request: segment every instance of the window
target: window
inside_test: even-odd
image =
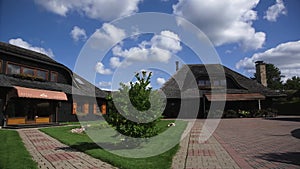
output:
[[[211,85],[210,80],[205,80],[205,86],[210,86]]]
[[[58,74],[57,72],[53,72],[52,70],[51,74],[51,78],[50,81],[53,82],[57,82]]]
[[[214,80],[213,82],[213,86],[220,86],[220,81],[218,80]]]
[[[45,80],[48,80],[48,71],[46,70],[39,69],[37,68],[24,66],[16,64],[11,63],[7,63],[6,74],[12,75],[16,74],[19,75],[23,75],[28,76]],[[1,71],[1,67],[0,69]]]
[[[43,70],[36,70],[36,77],[40,78],[44,80],[48,80],[48,72]]]
[[[24,67],[23,66],[22,73],[23,74],[29,76],[30,76],[34,77],[35,73],[34,74],[35,70],[30,68]]]
[[[199,86],[210,86],[210,80],[199,80],[198,83]]]
[[[101,106],[101,111],[102,115],[105,115],[107,112],[106,102],[105,104],[104,102]]]
[[[93,114],[98,114],[99,111],[100,113],[99,107],[97,103],[94,103],[93,108]]]
[[[220,84],[221,82],[221,86],[226,86],[226,80],[221,80]]]
[[[2,73],[2,60],[0,60],[0,73]]]
[[[16,65],[14,64],[9,63],[8,62],[7,67],[6,73],[10,75],[16,74],[20,74],[21,72],[21,66]]]
[[[90,109],[89,110],[89,106],[90,108],[89,103],[83,102],[77,102],[75,103],[74,101],[73,105],[73,109],[72,114],[79,114],[81,115],[88,114]]]
[[[198,83],[199,86],[205,86],[205,80],[199,80]]]
[[[77,103],[73,103],[73,107],[72,114],[77,114]]]
[[[83,112],[84,114],[88,114],[89,112],[89,104],[88,103],[84,103],[82,109],[83,107]]]

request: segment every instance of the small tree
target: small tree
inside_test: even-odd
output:
[[[152,88],[149,86],[152,73],[147,74],[144,70],[141,74],[137,72],[135,76],[138,82],[132,83],[131,81],[130,86],[120,83],[121,87],[118,92],[113,93],[112,97],[109,98],[109,102],[108,106],[109,110],[106,119],[112,126],[116,127],[116,130],[122,134],[132,137],[143,138],[154,136],[158,133],[156,126],[157,123],[161,118],[164,107],[164,102],[159,92],[157,91],[152,91]]]

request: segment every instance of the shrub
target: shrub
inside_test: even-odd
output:
[[[147,77],[147,73],[143,71],[141,75],[138,72],[135,76],[138,82],[134,83],[130,82],[130,86],[126,86],[125,84],[121,84],[120,83],[121,87],[118,92],[113,93],[113,95],[108,97],[108,113],[105,117],[108,123],[116,128],[116,130],[122,134],[127,136],[141,138],[145,138],[153,136],[158,134],[158,130],[156,126],[157,122],[161,119],[164,106],[164,103],[160,94],[158,91],[152,91],[152,87],[148,87],[150,83],[151,71]]]
[[[249,111],[243,110],[239,110],[238,113],[239,116],[242,117],[251,117],[251,115]]]
[[[228,110],[224,112],[223,117],[226,118],[238,118],[239,117],[238,113],[234,110]]]
[[[269,108],[265,109],[257,110],[258,111],[254,112],[253,116],[256,117],[273,117],[277,116],[277,111],[276,109]]]

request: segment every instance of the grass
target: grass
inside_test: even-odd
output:
[[[88,154],[103,161],[107,162],[117,167],[127,169],[134,169],[138,168],[149,169],[163,169],[170,168],[172,163],[172,158],[176,153],[179,148],[178,144],[182,133],[186,127],[187,123],[183,121],[177,121],[175,127],[168,128],[167,124],[174,121],[165,120],[161,120],[157,125],[161,133],[155,142],[150,141],[141,143],[139,146],[132,149],[128,149],[127,145],[124,146],[120,140],[122,136],[116,134],[114,130],[107,128],[92,127],[87,130],[88,135],[86,134],[75,134],[70,132],[71,128],[76,128],[76,126],[70,126],[50,128],[45,128],[40,130],[57,139],[63,143],[68,145],[71,147]],[[134,156],[145,155],[145,153],[156,153],[164,148],[168,149],[168,150],[151,157],[143,158],[129,158],[130,156]],[[107,146],[111,149],[108,151],[103,149],[93,142],[95,141],[102,145]]]
[[[1,130],[0,128],[0,136],[1,140],[0,149],[0,168],[3,169],[33,169],[37,168],[37,164],[32,160],[32,158],[24,146],[24,145],[19,135],[16,131],[10,130]]]

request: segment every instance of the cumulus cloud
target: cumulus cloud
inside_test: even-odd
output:
[[[54,55],[51,49],[45,49],[41,47],[32,46],[32,45],[20,38],[15,38],[17,39],[11,39],[9,40],[9,44],[10,44],[24,48],[30,50],[40,53],[44,54],[52,58],[54,57]]]
[[[80,39],[82,40],[86,40],[87,37],[86,32],[84,29],[77,27],[79,26],[74,26],[71,32],[70,33],[71,36],[74,41],[79,41]]]
[[[157,84],[160,85],[162,85],[167,81],[163,78],[160,77],[156,79]]]
[[[114,57],[111,58],[110,63],[110,64],[113,68],[121,66],[127,66],[134,62],[157,62],[168,63],[171,57],[182,49],[179,36],[173,32],[166,30],[160,32],[160,34],[156,35],[153,36],[150,41],[144,41],[137,45],[137,46],[127,49],[123,50],[121,45],[119,45],[115,46],[112,50]],[[122,61],[120,60],[123,59]]]
[[[126,36],[126,34],[124,30],[117,27],[109,23],[104,23],[101,29],[97,29],[93,35],[90,40],[91,42],[91,47],[96,48],[105,48],[110,47],[119,42],[123,40]]]
[[[257,32],[252,25],[253,21],[257,20],[257,12],[253,10],[258,4],[259,0],[247,0],[229,1],[209,0],[211,1],[203,0],[179,0],[178,4],[173,5],[173,13],[179,16],[186,18],[202,30],[216,46],[220,46],[226,44],[238,43],[244,50],[257,49],[262,47],[265,41],[266,37],[265,32]],[[180,19],[177,21],[180,22]],[[181,23],[177,23],[180,25]]]
[[[104,63],[98,62],[97,61],[95,68],[97,73],[101,74],[106,75],[112,74],[112,71],[110,69],[104,68],[106,67],[102,64]]]
[[[287,11],[283,2],[283,0],[276,0],[276,3],[268,8],[264,17],[264,19],[268,19],[267,20],[272,22],[276,22],[278,17],[282,14],[282,15],[286,15],[287,13]]]
[[[94,19],[98,19],[106,21],[108,21],[124,16],[129,15],[138,11],[138,4],[143,0],[121,0],[123,1],[117,0],[83,0],[85,1],[79,0],[35,0],[35,3],[41,6],[47,10],[54,13],[62,16],[66,16],[71,12],[77,12],[82,15],[84,15],[90,18]]]
[[[111,57],[110,60],[110,65],[112,68],[116,68],[120,66],[122,64],[120,60],[120,58],[116,57]]]
[[[284,76],[285,74],[285,79],[290,78],[293,76],[300,76],[300,40],[296,41],[284,43],[280,44],[274,48],[269,49],[264,52],[255,54],[251,57],[246,57],[238,62],[236,65],[237,70],[238,69],[244,69],[248,71],[249,72],[254,72],[255,66],[254,62],[257,61],[261,60],[267,63],[271,63],[277,66],[281,71]]]
[[[100,81],[102,82],[99,82],[98,86],[101,87],[108,87],[112,85],[112,82]]]

